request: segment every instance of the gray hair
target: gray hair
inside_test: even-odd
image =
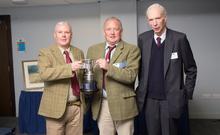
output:
[[[57,23],[56,23],[54,31],[55,30],[56,32],[57,27],[60,26],[68,26],[70,30],[71,34],[72,32],[72,28],[70,24],[66,21],[61,21]]]
[[[119,18],[115,17],[110,17],[106,19],[104,23],[104,26],[103,27],[105,28],[106,23],[111,20],[117,21],[119,23],[120,29],[121,30],[123,30],[122,24]]]
[[[148,17],[149,11],[154,8],[159,8],[161,11],[162,14],[164,14],[162,15],[166,17],[167,16],[167,12],[165,8],[161,5],[159,3],[155,3],[151,5],[147,8],[146,13],[146,17]]]

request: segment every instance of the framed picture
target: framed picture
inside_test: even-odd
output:
[[[29,60],[25,61],[22,61],[23,74],[24,76],[25,88],[28,90],[35,89],[39,89],[44,87],[44,83],[42,82],[40,78],[38,69],[37,60]]]

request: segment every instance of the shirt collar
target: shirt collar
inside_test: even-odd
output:
[[[105,50],[109,49],[109,45],[110,46],[106,41],[105,48]],[[119,45],[117,44],[119,43],[115,44],[115,46]]]
[[[166,36],[166,33],[167,29],[165,29],[161,36],[159,36],[154,33],[154,40],[156,41],[158,40],[156,40],[158,36],[159,37],[161,38],[161,43],[165,40]]]
[[[64,54],[64,51],[68,51],[70,54],[71,48],[70,47],[66,49],[63,48],[59,46],[58,48],[59,48],[62,54]]]

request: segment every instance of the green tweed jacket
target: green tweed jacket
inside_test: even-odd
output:
[[[136,101],[136,95],[134,89],[134,85],[138,71],[140,58],[140,51],[138,47],[134,45],[129,44],[121,40],[117,46],[115,51],[110,61],[109,68],[105,75],[106,75],[105,88],[106,86],[107,98],[110,112],[113,120],[123,120],[135,117],[138,113]],[[92,109],[93,119],[97,120],[101,108],[102,96],[102,88],[103,70],[98,67],[94,68],[95,75],[95,79],[97,82],[98,92],[94,96],[92,102]],[[105,48],[105,42],[99,44],[91,46],[88,50],[87,54],[87,58],[94,59],[104,58]]]
[[[71,65],[65,63],[65,61],[61,52],[57,45],[53,45],[48,48],[41,49],[39,55],[38,59],[38,63],[40,75],[41,80],[43,80],[45,85],[38,113],[43,116],[53,118],[57,118],[57,119],[62,117],[66,109],[66,105],[71,81],[72,73]],[[74,58],[74,60],[80,60],[84,59],[84,55],[82,51],[79,49],[75,47],[71,46],[71,50]],[[76,73],[78,78],[79,82],[81,82],[82,76],[80,71]]]

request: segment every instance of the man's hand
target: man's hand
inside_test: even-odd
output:
[[[107,61],[104,59],[98,59],[97,61],[96,59],[96,64],[100,66],[99,67],[105,70],[108,70],[109,65]]]
[[[73,61],[75,62],[71,63],[72,71],[75,71],[81,68],[82,66],[82,61]]]

